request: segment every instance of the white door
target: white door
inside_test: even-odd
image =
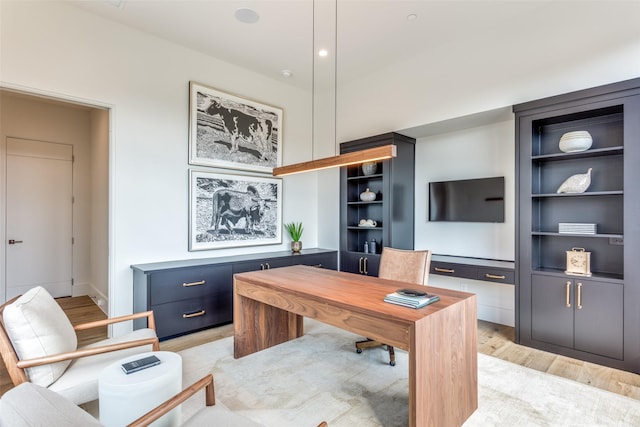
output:
[[[72,295],[72,171],[73,153],[71,145],[12,138],[7,138],[7,161],[6,176],[7,192],[6,207],[7,211],[6,224],[6,296],[7,300],[36,286],[43,286],[55,297]]]

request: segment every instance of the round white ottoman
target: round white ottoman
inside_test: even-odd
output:
[[[122,359],[106,367],[99,376],[99,406],[100,422],[106,427],[120,427],[125,426],[181,391],[182,387],[182,358],[177,353],[162,351],[138,354]],[[161,364],[128,374],[124,373],[121,366],[124,363],[140,359],[154,354],[161,360]],[[179,426],[181,419],[181,408],[178,407],[152,425],[156,426]]]

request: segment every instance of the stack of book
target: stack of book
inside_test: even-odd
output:
[[[387,295],[383,301],[411,308],[420,308],[440,300],[440,297],[436,295],[410,289],[400,289],[395,292]]]
[[[585,234],[592,235],[597,234],[597,224],[591,223],[559,223],[559,233],[564,234]]]

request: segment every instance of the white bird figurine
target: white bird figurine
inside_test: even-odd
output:
[[[557,193],[581,193],[585,192],[590,185],[591,181],[591,176],[592,168],[589,168],[585,174],[576,174],[571,176],[564,181],[560,186],[557,191]]]

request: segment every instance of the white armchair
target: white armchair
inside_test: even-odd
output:
[[[35,287],[22,295],[0,306],[0,351],[8,372],[15,386],[28,381],[56,392],[77,405],[98,399],[98,377],[102,369],[114,361],[130,355],[159,349],[159,343],[155,330],[153,312],[140,313],[73,326],[64,312],[49,293],[43,287]],[[149,327],[137,330],[123,336],[107,339],[81,348],[77,347],[76,331],[130,320],[147,316]]]

